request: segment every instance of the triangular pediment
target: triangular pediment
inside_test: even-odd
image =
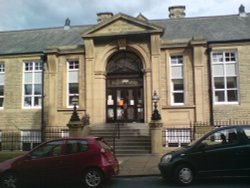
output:
[[[163,29],[150,23],[146,20],[144,20],[132,17],[130,17],[130,16],[120,13],[103,22],[98,24],[86,32],[81,36],[86,37],[94,37],[103,36],[122,35],[132,34],[151,33],[162,33]]]

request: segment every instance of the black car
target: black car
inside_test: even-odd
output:
[[[161,159],[159,164],[159,168],[161,172],[162,177],[172,180],[179,184],[186,185],[191,184],[196,177],[227,176],[250,176],[250,125],[245,125],[243,126],[231,126],[223,127],[215,129],[208,133],[198,140],[192,143],[188,146],[177,151],[171,152],[164,155]]]

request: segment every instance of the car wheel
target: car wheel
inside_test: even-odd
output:
[[[1,184],[0,184],[1,186],[0,187],[3,188],[18,188],[20,187],[19,184],[18,176],[14,173],[7,173],[9,174],[5,174],[1,179]]]
[[[176,170],[175,168],[175,172],[174,176],[175,175],[174,177],[176,182],[177,183],[181,185],[187,185],[192,183],[194,179],[194,174],[193,170],[189,166],[184,164],[184,165],[177,166]]]
[[[88,187],[93,188],[97,187],[101,185],[103,181],[103,173],[98,169],[93,168],[88,170],[87,170],[84,175],[84,184]]]

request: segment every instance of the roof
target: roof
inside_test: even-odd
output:
[[[244,18],[238,15],[220,16],[207,17],[189,18],[170,19],[166,20],[152,20],[151,22],[165,28],[164,34],[163,34],[162,38],[166,40],[186,39],[190,39],[194,36],[203,36],[209,42],[231,41],[250,40],[250,14],[247,14]]]
[[[53,28],[41,29],[26,30],[16,31],[4,32],[0,32],[0,54],[15,54],[36,53],[40,53],[51,46],[66,46],[79,45],[83,45],[83,40],[80,33],[86,32],[84,31],[90,27],[88,26],[78,26],[76,27],[72,27],[68,30],[64,30],[64,27]]]
[[[234,15],[222,16],[203,17],[187,18],[169,19],[153,20],[149,20],[149,23],[160,27],[164,29],[164,32],[162,36],[162,40],[179,40],[185,39],[190,40],[194,36],[203,36],[209,42],[220,42],[233,41],[250,40],[250,13],[245,16]],[[37,29],[29,30],[0,32],[0,55],[12,54],[35,53],[42,52],[52,46],[64,46],[83,45],[84,43],[81,35],[90,29],[98,27],[97,25],[87,26],[74,26],[67,30],[64,30],[64,27],[53,28]]]

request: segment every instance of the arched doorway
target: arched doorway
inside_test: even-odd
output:
[[[123,51],[115,54],[109,59],[106,69],[107,74],[106,95],[106,114],[107,122],[144,122],[144,105],[143,82],[142,63],[139,57],[133,53],[127,51]]]

